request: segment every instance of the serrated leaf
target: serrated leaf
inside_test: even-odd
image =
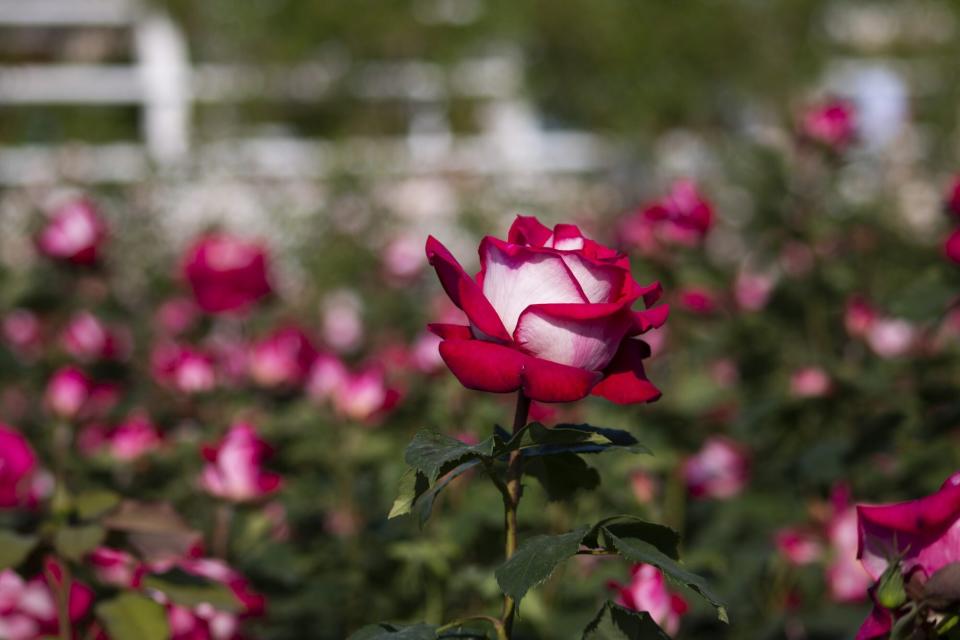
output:
[[[700,595],[716,608],[719,619],[725,623],[729,621],[725,606],[702,577],[688,571],[652,544],[643,540],[635,538],[619,538],[608,530],[604,530],[601,534],[607,538],[615,551],[632,562],[651,564],[661,570],[665,576],[688,587]]]
[[[635,538],[647,541],[669,557],[675,560],[679,559],[679,548],[680,537],[679,533],[666,525],[650,522],[636,516],[624,515],[617,515],[600,520],[584,538],[583,544],[592,548],[600,548],[609,546],[606,541],[601,539],[603,528],[620,538]]]
[[[206,603],[218,610],[234,613],[241,611],[242,606],[233,593],[226,585],[184,572],[178,569],[174,569],[160,574],[147,575],[143,580],[143,586],[163,593],[175,603],[191,608]]]
[[[633,435],[623,430],[598,427],[587,424],[560,424],[548,429],[537,423],[532,423],[528,432],[533,442],[533,446],[527,447],[524,452],[526,456],[541,456],[564,452],[581,453],[598,453],[617,448],[625,449],[635,453],[651,454],[650,450],[639,443]]]
[[[495,443],[494,437],[490,437],[476,445],[468,445],[452,437],[426,430],[422,430],[417,433],[405,451],[405,460],[408,465],[422,472],[427,478],[430,484],[434,483],[440,475],[449,471],[464,462],[472,458],[490,458],[493,452]]]
[[[585,525],[569,533],[558,535],[541,535],[530,538],[521,544],[512,557],[496,570],[495,575],[502,592],[512,597],[518,604],[528,590],[545,581],[559,564],[576,554],[580,547],[581,541],[590,527]]]
[[[423,623],[409,626],[381,623],[366,626],[349,636],[348,640],[435,640],[437,636],[437,626]]]
[[[649,613],[634,611],[612,602],[608,600],[594,618],[583,631],[582,640],[670,640],[670,636],[663,631],[651,617]]]
[[[83,492],[75,496],[73,500],[77,515],[82,520],[91,520],[99,517],[109,512],[120,504],[120,496],[113,492],[106,490],[96,490]]]
[[[38,542],[38,537],[30,535],[22,535],[12,531],[6,530],[0,530],[0,570],[16,567],[25,559],[36,546]]]
[[[419,526],[422,528],[431,515],[434,502],[439,493],[453,480],[474,467],[480,464],[480,460],[471,460],[464,463],[450,471],[433,486],[416,499],[415,506],[418,516]]]
[[[406,470],[400,480],[398,488],[398,495],[394,502],[388,515],[388,519],[394,518],[408,514],[412,511],[413,504],[423,493],[429,489],[429,482],[424,474],[411,468]]]
[[[66,526],[57,530],[53,540],[54,546],[61,555],[77,563],[102,543],[106,535],[105,528],[95,524],[77,526]]]
[[[161,605],[139,594],[126,592],[110,600],[98,604],[96,608],[97,616],[102,622],[111,640],[165,640],[171,636],[165,611]]]
[[[537,479],[546,492],[549,501],[559,501],[569,499],[579,491],[587,491],[595,489],[600,483],[600,474],[576,454],[569,452],[562,452],[552,455],[533,458],[526,461],[524,473]]]

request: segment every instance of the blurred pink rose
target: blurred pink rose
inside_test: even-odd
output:
[[[626,585],[612,581],[607,586],[617,591],[617,603],[631,610],[647,612],[654,621],[668,634],[673,635],[678,632],[681,618],[687,611],[688,605],[682,597],[669,591],[665,583],[664,575],[653,565],[638,564],[631,567],[631,582]]]
[[[857,510],[850,502],[848,489],[843,485],[839,485],[833,490],[832,501],[833,505],[831,518],[827,524],[827,536],[831,549],[831,560],[826,569],[826,578],[832,599],[838,602],[859,602],[867,599],[867,591],[873,581],[858,560],[858,541]]]
[[[809,107],[803,114],[801,120],[801,134],[807,139],[837,152],[842,152],[854,141],[856,134],[855,112],[852,103],[844,100],[834,99]]]
[[[688,312],[700,315],[709,315],[718,311],[719,305],[717,298],[711,291],[701,288],[689,287],[678,292],[677,299],[678,306]]]
[[[771,275],[741,270],[738,274],[734,283],[734,297],[740,309],[750,312],[756,312],[765,308],[776,284],[776,279]]]
[[[354,291],[342,290],[329,294],[324,300],[322,307],[322,336],[325,343],[335,350],[341,353],[348,353],[357,349],[362,343],[364,336],[364,327],[362,317],[362,303],[359,297]]]
[[[693,181],[686,179],[674,181],[666,195],[656,202],[646,205],[620,222],[619,236],[624,243],[635,247],[645,253],[655,252],[663,245],[696,246],[701,243],[714,224],[714,212],[712,204],[704,198]]]
[[[106,547],[98,547],[88,555],[88,561],[93,569],[97,579],[103,584],[120,588],[135,589],[139,587],[146,568],[130,554],[122,550]]]
[[[151,371],[154,378],[159,384],[187,394],[201,393],[211,391],[216,385],[217,379],[213,356],[209,354],[192,347],[169,343],[158,343],[151,352]]]
[[[119,425],[108,434],[106,445],[108,453],[116,460],[127,462],[135,460],[148,453],[155,451],[163,442],[159,433],[151,421],[143,416],[134,416]]]
[[[418,371],[425,374],[430,374],[438,372],[443,368],[444,364],[439,351],[439,346],[442,341],[440,337],[431,332],[422,332],[416,338],[411,346],[409,355],[412,366]]]
[[[690,493],[693,497],[724,499],[738,495],[747,485],[749,478],[749,457],[741,445],[727,438],[716,436],[707,439],[702,449],[696,454],[687,459],[682,466],[682,473]]]
[[[418,236],[410,234],[401,234],[391,239],[383,249],[382,254],[383,266],[389,280],[399,284],[409,281],[423,271],[427,264],[422,251],[422,242]]]
[[[199,318],[200,308],[191,300],[184,297],[175,297],[162,303],[156,313],[155,322],[159,329],[170,336],[177,336],[192,328]]]
[[[319,354],[312,365],[307,382],[307,393],[313,399],[319,402],[330,400],[346,382],[349,374],[345,365],[335,356],[328,354]]]
[[[41,253],[48,257],[78,265],[90,266],[97,262],[102,244],[106,238],[107,228],[92,204],[85,200],[75,200],[61,206],[54,211],[50,220],[37,237],[37,245]]]
[[[248,365],[250,377],[260,386],[269,388],[282,387],[288,388],[300,386],[307,377],[313,363],[317,356],[316,350],[307,336],[300,328],[290,326],[278,329],[252,346],[248,355]]]
[[[795,370],[790,377],[790,394],[796,398],[814,398],[826,396],[832,391],[833,383],[826,371],[819,367],[809,366]]]
[[[35,453],[26,438],[13,427],[0,423],[0,509],[5,509],[34,506],[42,495],[38,495],[38,461]]]
[[[45,396],[46,405],[51,412],[61,418],[69,420],[78,418],[90,399],[93,388],[93,383],[89,377],[78,368],[71,366],[65,366],[54,373],[47,385]]]
[[[36,640],[56,636],[59,630],[56,602],[52,591],[45,577],[38,576],[28,581],[12,570],[7,569],[0,572],[0,638],[7,640]],[[88,613],[93,601],[93,591],[80,581],[71,580],[68,598],[68,614],[71,622],[77,623]],[[45,571],[56,580],[61,580],[62,571],[58,563],[48,559],[45,563]]]
[[[243,502],[255,500],[271,495],[280,489],[281,479],[278,474],[263,470],[261,466],[263,459],[272,453],[271,448],[259,438],[253,426],[247,423],[238,423],[233,425],[223,439],[214,446],[205,446],[201,449],[204,458],[208,461],[201,474],[201,485],[211,495],[234,502]]]
[[[944,247],[944,253],[952,262],[960,264],[960,229],[951,232],[946,241]]]
[[[846,330],[851,337],[864,338],[866,337],[878,316],[877,312],[865,298],[861,296],[853,296],[846,302],[844,321]]]
[[[379,366],[370,365],[356,372],[350,372],[337,388],[333,396],[334,407],[338,413],[352,420],[364,422],[372,420],[393,408],[399,400],[399,392],[395,389],[388,387],[384,374]]]
[[[182,264],[183,275],[190,286],[199,307],[205,312],[215,314],[246,310],[259,300],[271,293],[272,289],[268,277],[268,258],[266,250],[261,244],[241,239],[222,233],[213,233],[199,237],[186,251]]]
[[[876,354],[883,358],[893,358],[905,355],[914,347],[918,338],[918,331],[909,321],[897,318],[879,318],[872,323],[868,331],[866,338],[867,343]]]
[[[130,348],[129,336],[120,331],[108,328],[95,316],[91,312],[83,311],[72,316],[61,336],[61,343],[65,351],[76,359],[86,362],[90,362],[102,359],[106,360],[123,359],[129,354]]]
[[[4,316],[2,326],[4,339],[11,349],[21,356],[31,358],[36,357],[39,353],[42,341],[40,320],[35,313],[26,309],[13,309]]]
[[[960,175],[956,175],[952,180],[947,190],[944,204],[948,212],[957,217],[960,217]]]
[[[656,498],[660,488],[660,480],[653,474],[643,469],[639,469],[632,472],[629,477],[631,490],[638,503],[643,504],[651,504]]]
[[[781,529],[775,534],[774,541],[776,547],[781,556],[793,565],[800,566],[812,563],[820,559],[823,553],[823,547],[817,535],[812,532],[797,527],[786,527]]]

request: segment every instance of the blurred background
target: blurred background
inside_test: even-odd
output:
[[[233,615],[229,629],[194,611],[198,638],[337,638],[377,620],[438,622],[499,607],[492,569],[501,561],[500,497],[479,478],[462,477],[449,487],[428,524],[386,519],[403,466],[402,449],[417,430],[428,426],[471,441],[510,419],[512,400],[467,391],[446,371],[424,326],[452,313],[422,253],[427,234],[440,238],[472,273],[481,236],[503,236],[516,213],[578,224],[588,235],[630,253],[638,282],[661,281],[672,312],[666,327],[646,335],[654,353],[647,371],[664,396],[657,404],[623,408],[599,400],[533,408],[543,422],[585,422],[630,430],[656,454],[590,460],[601,488],[590,494],[530,479],[520,515],[523,533],[561,532],[619,510],[664,522],[683,532],[685,563],[707,576],[729,603],[729,627],[689,596],[673,630],[675,638],[850,638],[868,610],[866,577],[856,560],[855,502],[890,501],[929,493],[956,469],[960,380],[957,249],[943,248],[960,210],[952,179],[960,167],[959,5],[945,0],[806,0],[626,3],[618,0],[369,0],[310,2],[303,0],[0,0],[0,309],[4,317],[0,364],[0,420],[32,443],[42,468],[52,469],[57,446],[49,425],[66,417],[77,439],[66,467],[76,488],[168,504],[203,541],[203,554],[226,561],[266,603]],[[633,579],[622,560],[570,564],[523,601],[518,638],[564,638]],[[217,442],[237,423],[252,424],[273,453],[257,457],[283,484],[256,495],[229,495],[205,480],[200,444]],[[242,271],[243,288],[266,277],[264,301],[231,315],[201,299],[190,265],[207,260],[199,248],[211,236],[241,243],[221,251],[261,257],[267,275]],[[112,389],[111,401],[66,414],[49,398],[64,366]],[[0,510],[0,525],[23,532],[44,518],[34,505]],[[75,570],[99,594],[111,588],[85,559]],[[114,443],[131,422],[142,421],[133,453]],[[96,257],[57,248],[51,237],[82,244],[86,233]]]

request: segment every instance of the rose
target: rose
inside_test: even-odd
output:
[[[234,502],[244,502],[259,499],[275,493],[281,487],[281,479],[278,474],[265,471],[261,468],[262,459],[272,452],[271,448],[259,438],[253,426],[246,423],[239,423],[232,426],[224,438],[215,446],[204,446],[201,451],[208,463],[204,468],[201,475],[201,485],[211,495]]]
[[[14,428],[0,423],[0,509],[30,506],[36,503],[38,497],[38,461],[35,453],[26,438]]]
[[[944,204],[947,211],[954,216],[960,217],[960,175],[953,178],[947,192]]]
[[[796,398],[815,398],[822,397],[830,393],[833,388],[833,383],[828,373],[820,367],[814,366],[805,366],[791,372],[789,384],[790,395]]]
[[[826,568],[825,575],[831,598],[838,602],[857,602],[866,600],[871,581],[870,577],[857,562],[858,554],[858,529],[856,508],[850,502],[849,488],[842,483],[834,487],[831,497],[832,507],[830,518],[827,523],[826,534],[832,550],[832,560]]]
[[[245,310],[272,291],[267,272],[268,257],[265,248],[259,244],[220,233],[215,233],[199,237],[187,251],[182,262],[182,272],[191,289],[200,308],[207,313],[216,314]]]
[[[295,387],[300,385],[307,376],[317,355],[316,350],[305,333],[297,327],[286,327],[275,331],[251,347],[248,360],[249,373],[254,382],[260,386],[269,388],[276,387]]]
[[[63,205],[54,211],[50,221],[43,229],[37,238],[37,246],[41,253],[51,258],[77,265],[87,266],[95,264],[98,260],[100,249],[107,232],[106,226],[91,203],[85,200],[76,200]]]
[[[87,362],[103,359],[123,359],[129,351],[128,337],[121,332],[111,330],[92,314],[85,311],[76,314],[72,317],[63,332],[61,339],[62,346],[66,352],[75,358]]]
[[[576,401],[591,393],[622,404],[653,401],[661,395],[644,374],[642,360],[650,354],[648,346],[633,337],[665,322],[668,310],[666,304],[635,313],[631,308],[641,296],[648,308],[661,296],[658,282],[642,288],[632,279],[628,257],[584,237],[575,225],[557,225],[552,231],[534,218],[519,216],[513,223],[506,242],[489,236],[482,240],[479,251],[482,268],[476,280],[470,278],[450,252],[431,235],[426,244],[427,257],[452,301],[467,314],[470,325],[432,324],[431,329],[444,339],[440,346],[441,357],[464,387],[493,392],[523,391],[531,399],[547,402]]]
[[[902,574],[918,571],[927,579],[941,568],[960,561],[960,545],[956,544],[960,536],[960,471],[948,478],[935,493],[919,499],[883,505],[860,505],[856,506],[858,542],[857,555],[866,571],[872,579],[879,580],[887,568],[891,558],[900,557]],[[877,605],[859,631],[858,640],[886,637],[892,623],[890,614]]]
[[[735,496],[745,488],[749,479],[749,458],[741,445],[724,437],[712,437],[706,440],[702,449],[685,461],[682,467],[682,474],[690,492],[694,497],[723,499]]]
[[[654,565],[638,564],[631,567],[631,581],[628,585],[612,582],[607,585],[618,592],[617,603],[632,610],[647,612],[654,621],[670,635],[676,634],[680,625],[681,616],[687,612],[688,605],[682,597],[671,593],[666,587],[663,574]]]
[[[159,384],[171,387],[183,393],[200,393],[210,391],[215,387],[217,379],[213,356],[192,347],[169,343],[161,343],[155,346],[151,354],[151,372],[154,378]]]
[[[400,399],[400,393],[395,389],[388,387],[382,370],[379,366],[369,365],[356,372],[348,372],[335,389],[332,397],[334,408],[340,414],[354,421],[370,421],[393,408]]]
[[[666,195],[654,202],[646,205],[623,219],[619,227],[619,235],[624,243],[636,247],[645,254],[655,253],[665,245],[693,247],[701,244],[713,225],[715,215],[712,204],[702,195],[693,181],[684,179],[675,181]]]
[[[944,253],[952,262],[960,264],[960,230],[954,230],[948,237],[944,246]]]
[[[135,558],[125,551],[108,547],[98,547],[90,553],[88,560],[97,578],[101,583],[122,588],[134,589],[139,587],[145,572],[145,567]]]
[[[839,152],[843,150],[853,142],[856,136],[855,111],[853,106],[850,102],[842,100],[831,100],[821,104],[812,106],[806,110],[802,116],[800,127],[802,136],[809,140]]]
[[[45,395],[47,406],[55,415],[65,419],[72,419],[77,418],[89,402],[94,385],[90,378],[82,371],[75,367],[67,366],[57,370],[48,383]]]
[[[784,527],[777,531],[774,537],[774,545],[781,556],[792,565],[801,566],[817,561],[821,556],[823,551],[822,546],[815,533],[798,527]]]

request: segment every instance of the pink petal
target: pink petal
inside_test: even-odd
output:
[[[892,623],[891,614],[884,609],[875,605],[870,614],[861,626],[856,635],[855,640],[877,640],[887,637],[892,628]]]
[[[484,295],[479,285],[467,275],[460,264],[440,242],[431,236],[427,239],[426,250],[428,260],[435,269],[444,289],[453,302],[466,313],[472,324],[486,335],[508,342],[510,337],[495,309]]]
[[[528,216],[517,216],[510,228],[508,235],[508,242],[515,244],[519,244],[540,247],[550,238],[551,234],[550,229],[538,221],[536,217]]]
[[[473,337],[469,326],[443,323],[430,323],[427,327],[431,332],[443,339],[472,339]]]
[[[592,389],[592,394],[600,396],[618,404],[630,404],[656,401],[662,393],[646,378],[642,360],[650,355],[650,348],[641,340],[626,339],[622,343],[619,350],[604,372],[604,378]]]
[[[536,305],[528,307],[521,315],[514,336],[518,345],[536,357],[558,363],[594,371],[602,370],[615,355],[632,319],[622,308],[614,305],[561,305]]]

